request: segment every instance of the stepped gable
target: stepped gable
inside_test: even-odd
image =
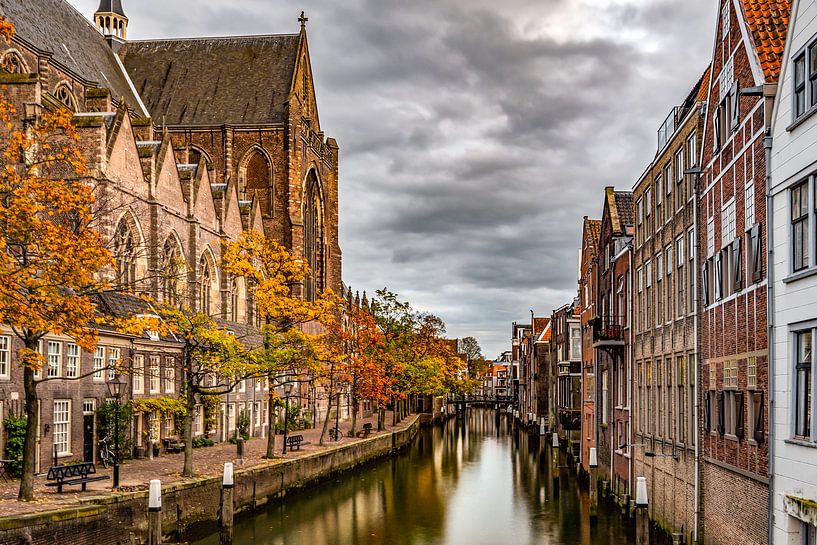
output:
[[[789,21],[791,13],[791,0],[742,0],[743,7],[747,23],[751,31],[755,49],[756,49],[766,81],[770,83],[777,81],[780,72],[782,57],[784,53]]]
[[[140,101],[132,89],[126,72],[105,39],[87,19],[64,0],[0,0],[0,14],[9,19],[15,26],[18,39],[25,42],[40,51],[52,55],[52,60],[80,78],[96,85],[111,89],[114,100],[124,97],[128,106],[136,110],[139,116],[147,116],[149,112],[143,111]]]
[[[125,67],[155,120],[162,125],[175,126],[192,126],[232,124],[258,124],[283,123],[300,44],[300,34],[281,35],[130,41],[119,51]]]

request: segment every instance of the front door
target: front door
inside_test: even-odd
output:
[[[85,414],[83,417],[83,461],[94,463],[94,449],[95,445],[94,436],[94,414]]]

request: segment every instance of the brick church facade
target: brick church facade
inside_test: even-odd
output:
[[[146,312],[136,295],[146,294],[161,301],[184,296],[193,308],[207,312],[238,334],[252,338],[259,321],[250,292],[241,278],[231,278],[221,270],[222,244],[235,239],[245,230],[260,230],[309,264],[314,275],[294,290],[311,299],[327,288],[341,294],[341,254],[338,242],[338,145],[321,131],[309,57],[305,16],[300,18],[300,32],[283,35],[127,42],[127,20],[120,0],[103,0],[91,22],[63,0],[0,0],[0,13],[15,25],[17,34],[10,44],[0,43],[0,60],[10,69],[0,73],[4,96],[17,109],[20,127],[44,110],[68,107],[73,113],[91,174],[105,190],[112,212],[101,219],[100,228],[110,242],[117,268],[109,274],[121,290],[101,297],[98,306],[106,313],[122,316]],[[41,342],[49,380],[39,386],[38,470],[49,467],[51,458],[95,459],[94,411],[106,398],[107,367],[118,360],[131,368],[128,398],[177,396],[181,388],[176,347],[162,339],[134,338],[102,330],[99,347],[94,354],[83,353],[70,339],[50,334]],[[247,411],[253,435],[266,435],[268,383],[247,381],[221,400],[212,437],[223,441],[234,432],[239,414]],[[0,420],[22,410],[22,371],[16,364],[17,339],[6,329],[0,338]],[[132,430],[135,445],[177,434],[171,418],[156,414],[135,414]],[[194,434],[205,433],[203,409],[194,421]],[[314,411],[318,410],[315,392],[309,392],[303,401]]]

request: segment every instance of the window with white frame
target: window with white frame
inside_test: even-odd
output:
[[[65,376],[69,378],[76,378],[79,376],[80,362],[80,348],[74,343],[67,343],[66,346],[65,372]]]
[[[794,121],[801,118],[804,114],[812,110],[817,104],[817,40],[814,40],[794,55],[793,60],[794,69],[792,105]]]
[[[747,229],[755,224],[755,189],[753,180],[748,180],[745,186],[744,192],[745,220],[745,228]]]
[[[680,184],[683,180],[684,174],[684,149],[682,148],[676,152],[675,159],[675,173],[676,183]]]
[[[10,376],[10,356],[11,338],[8,336],[0,336],[0,377],[7,378]]]
[[[117,347],[110,347],[108,350],[108,363],[107,367],[108,371],[108,380],[113,380],[116,376],[120,361],[121,349]]]
[[[737,359],[729,359],[724,362],[723,371],[724,374],[723,381],[724,388],[737,388],[738,384],[738,374]]]
[[[71,400],[55,400],[53,407],[53,440],[54,450],[57,455],[70,454],[71,420]]]
[[[144,356],[140,354],[136,354],[133,359],[132,381],[134,394],[142,394],[144,391]]]
[[[801,545],[817,545],[817,526],[804,521],[799,521],[801,528]]]
[[[721,13],[721,23],[722,27],[721,38],[723,40],[728,40],[730,32],[730,11],[729,2],[724,2]]]
[[[204,412],[203,411],[202,405],[196,405],[194,415],[195,415],[194,422],[194,435],[202,435],[203,433]]]
[[[165,360],[164,374],[165,382],[165,393],[173,393],[175,390],[175,362],[174,358],[170,357],[166,357]]]
[[[734,198],[732,198],[723,205],[721,213],[722,218],[721,226],[722,246],[725,246],[736,238],[736,227],[735,204]]]
[[[228,430],[232,432],[235,428],[236,418],[236,403],[230,403],[227,407],[228,413],[227,417],[228,421]]]
[[[673,186],[672,179],[672,162],[668,162],[664,168],[664,179],[666,182],[666,193],[668,196],[671,195]],[[667,216],[668,220],[671,216],[671,211],[668,211]],[[667,199],[667,205],[670,206],[671,205],[669,197]]]
[[[101,346],[97,346],[94,353],[93,362],[93,380],[98,381],[104,380],[105,356],[105,347]]]
[[[794,346],[796,355],[795,366],[795,397],[794,401],[795,417],[795,428],[794,433],[796,437],[807,439],[812,438],[812,380],[813,358],[812,349],[813,329],[795,332]]]
[[[754,390],[757,386],[757,356],[749,356],[747,360],[747,389]]]
[[[712,256],[715,252],[715,246],[714,223],[714,217],[710,217],[707,221],[707,256]]]
[[[692,168],[698,164],[697,149],[697,137],[695,132],[688,137],[686,145],[687,155],[687,165]]]
[[[254,424],[257,428],[261,426],[261,402],[255,401],[253,410],[254,416]]]
[[[61,376],[62,353],[61,352],[61,342],[48,341],[47,346],[47,360],[48,364],[47,375],[49,377],[57,377]]]
[[[155,393],[159,393],[160,389],[160,356],[150,356],[149,381],[149,389],[151,394]]]

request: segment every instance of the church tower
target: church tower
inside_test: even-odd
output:
[[[121,0],[101,0],[98,8],[94,16],[94,20],[98,30],[103,34],[111,47],[116,52],[123,45],[127,39],[127,31],[128,19],[124,13]]]

